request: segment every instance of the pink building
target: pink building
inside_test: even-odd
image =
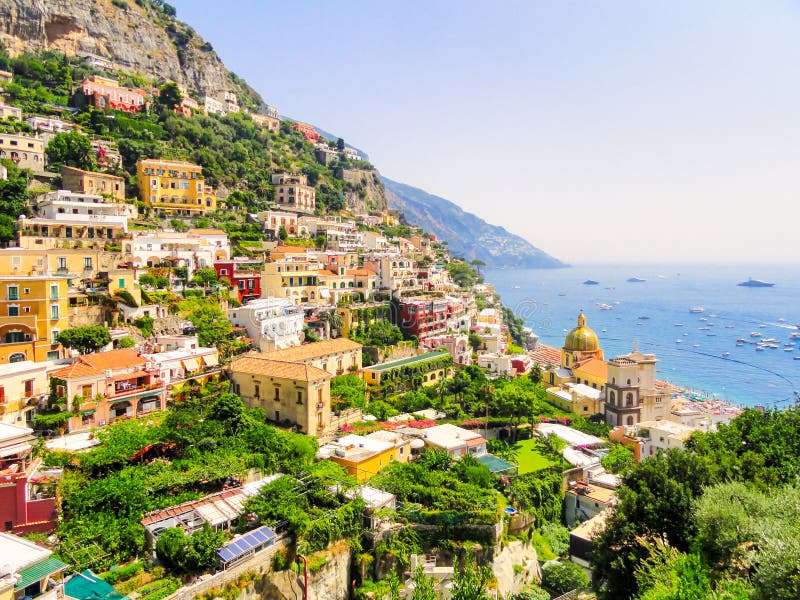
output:
[[[97,108],[104,109],[108,108],[130,112],[139,112],[144,108],[146,91],[139,89],[132,89],[121,87],[116,80],[94,75],[83,80],[81,90],[84,96]]]
[[[426,349],[432,350],[444,346],[453,358],[455,364],[466,366],[472,364],[472,349],[468,342],[468,336],[463,334],[451,333],[449,334],[438,335],[426,338],[423,342]]]
[[[22,534],[33,532],[48,532],[54,530],[56,521],[55,494],[57,480],[60,476],[60,470],[47,471],[41,468],[42,460],[31,456],[35,440],[32,429],[9,424],[0,423],[0,524],[4,531]]]
[[[137,417],[165,408],[165,395],[164,384],[161,380],[159,367],[133,349],[123,349],[80,356],[74,363],[51,374],[51,381],[58,396],[66,399],[68,409],[77,415],[69,418],[69,431],[78,431],[104,425],[123,418]]]

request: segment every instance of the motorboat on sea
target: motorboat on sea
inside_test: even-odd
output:
[[[700,344],[694,344],[693,347],[695,348],[699,348],[700,346]]]
[[[683,342],[683,340],[682,339],[681,339],[674,340],[676,341],[674,342],[679,344]]]
[[[737,340],[736,345],[738,347],[742,347],[744,346],[744,342],[738,342]]]
[[[638,319],[641,320],[647,320],[651,318],[648,316],[639,316]]]
[[[674,323],[673,325],[677,327],[682,327],[685,325],[682,323]]]
[[[762,335],[760,332],[756,331],[752,332],[751,331],[750,337],[757,338],[757,337],[761,337]]]
[[[778,342],[778,340],[774,338],[764,338],[760,341],[762,341],[762,343],[774,343]]]
[[[583,285],[598,285],[599,283],[600,282],[593,280],[589,279],[585,281],[584,280]]]
[[[646,280],[635,276],[634,277],[628,278],[626,281],[630,283],[636,283],[645,282]]]
[[[764,351],[766,348],[763,346],[756,346],[756,351]]]
[[[751,278],[747,278],[749,280],[736,284],[741,287],[774,287],[775,283],[765,281]]]
[[[726,357],[729,356],[730,356],[730,352],[726,352],[728,351],[724,352],[723,352],[722,356]]]
[[[693,314],[696,314],[703,313],[705,309],[702,307],[692,307],[689,312]]]
[[[599,310],[612,310],[613,308],[614,307],[610,305],[605,303],[598,303],[597,306]]]
[[[790,339],[800,339],[800,332],[792,332],[789,336]]]

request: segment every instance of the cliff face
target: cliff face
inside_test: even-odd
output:
[[[0,41],[10,55],[15,56],[23,52],[37,53],[46,50],[55,50],[70,56],[86,53],[96,54],[112,60],[119,67],[151,77],[175,81],[201,97],[206,93],[216,95],[227,89],[241,90],[240,86],[232,82],[227,70],[212,48],[190,27],[165,14],[145,1],[141,7],[133,0],[118,0],[114,6],[110,0],[0,0]]]
[[[360,169],[342,169],[337,175],[356,189],[345,192],[346,207],[355,214],[373,211],[383,211],[388,208],[384,185],[377,171]]]

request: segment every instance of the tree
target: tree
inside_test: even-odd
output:
[[[217,346],[227,339],[232,330],[232,326],[226,315],[222,311],[217,304],[205,303],[192,311],[187,315],[188,320],[192,322],[196,330],[198,336],[198,340],[201,345],[207,347]]]
[[[589,583],[588,577],[582,567],[570,561],[563,562],[559,561],[545,565],[542,571],[542,585],[557,595],[561,595],[575,589],[579,589],[587,587]]]
[[[483,260],[477,259],[475,259],[471,261],[470,260],[470,264],[475,267],[478,273],[479,276],[480,274],[480,267],[486,266],[486,264]]]
[[[89,137],[81,134],[76,131],[66,133],[60,133],[55,135],[48,145],[46,151],[47,157],[50,165],[62,165],[75,167],[86,170],[91,170],[95,168],[94,154]]]
[[[178,566],[181,562],[181,558],[185,555],[188,548],[188,537],[182,528],[174,527],[167,529],[160,534],[156,543],[156,553],[159,559],[166,564],[174,568]]]
[[[165,108],[171,111],[181,105],[183,98],[180,90],[177,84],[173,82],[167,82],[159,88],[158,103]]]
[[[281,225],[278,232],[278,236],[281,241],[285,241],[289,238],[288,232],[285,227],[285,226]]]
[[[28,201],[34,196],[28,187],[28,181],[29,171],[21,169],[9,159],[1,159],[0,163],[7,168],[7,180],[0,179],[0,214],[6,217],[13,217],[12,222],[21,214],[28,212]],[[9,222],[7,219],[3,221],[4,237],[9,233],[6,228]],[[7,239],[13,239],[13,230],[12,237]]]
[[[489,596],[486,589],[487,584],[492,575],[491,569],[487,567],[477,565],[474,557],[471,553],[467,553],[461,562],[456,561],[454,572],[452,594],[452,600],[488,600]]]
[[[434,587],[434,578],[425,574],[422,566],[418,566],[412,576],[413,591],[411,596],[411,600],[436,600],[436,593]]]
[[[129,336],[125,336],[117,340],[117,345],[116,343],[118,349],[133,348],[136,344],[135,340]]]
[[[342,138],[338,138],[336,142],[336,149],[340,152],[344,151],[345,147],[345,143],[343,139]]]
[[[337,408],[345,408],[354,407],[364,408],[366,404],[366,397],[365,395],[366,385],[364,381],[361,377],[354,375],[343,375],[331,379],[331,389],[330,393],[332,400],[336,399]]]
[[[69,329],[59,333],[57,337],[57,341],[64,346],[70,348],[78,350],[81,354],[85,354],[97,351],[111,342],[110,335],[106,327],[99,326],[82,326]]]
[[[204,267],[196,270],[191,280],[192,283],[200,284],[206,287],[219,282],[219,278],[215,269],[210,267]]]
[[[0,214],[0,241],[7,242],[16,238],[16,233],[15,229],[16,221],[11,215],[4,213]]]
[[[483,341],[481,337],[477,334],[471,331],[468,336],[468,343],[472,348],[475,353],[483,346]]]
[[[624,474],[634,466],[635,461],[633,452],[622,444],[614,444],[609,452],[601,460],[602,466],[609,472],[617,474]]]

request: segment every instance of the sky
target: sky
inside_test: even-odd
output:
[[[466,210],[523,237],[554,256],[570,262],[792,262],[800,257],[800,168],[800,1],[609,0],[487,1],[341,1],[172,0],[180,17],[211,43],[228,68],[244,78],[283,115],[314,124],[365,151],[383,175],[453,201]]]

